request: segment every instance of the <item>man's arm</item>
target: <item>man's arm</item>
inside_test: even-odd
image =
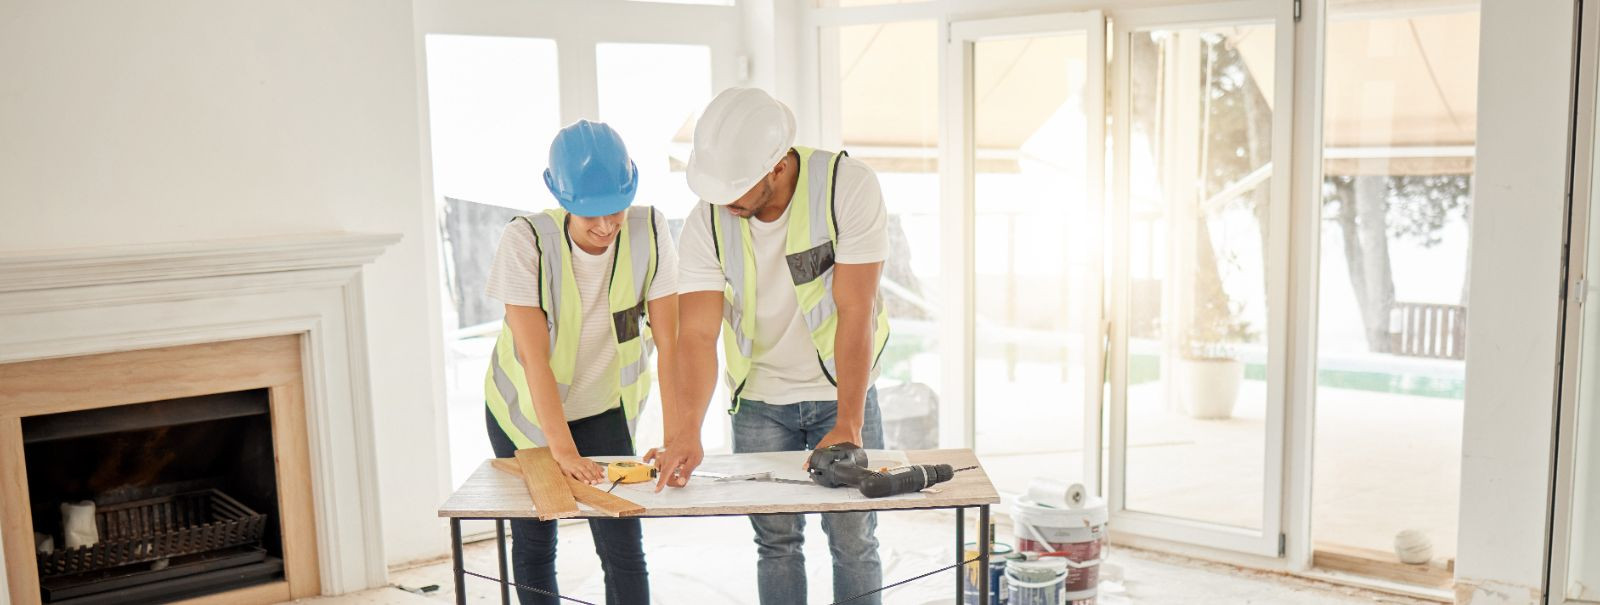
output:
[[[702,452],[683,439],[690,439],[696,447],[699,443],[698,431],[688,437],[679,437],[686,418],[692,416],[693,404],[684,396],[683,381],[681,377],[682,351],[680,344],[680,296],[673,294],[648,302],[652,328],[658,353],[657,372],[663,403],[663,448],[650,450],[642,457],[645,462],[665,463],[666,450],[683,451],[685,456],[673,460],[673,467],[658,468],[658,492],[666,483],[672,471],[687,465],[690,472],[701,462]],[[674,480],[673,485],[681,487],[684,481]],[[665,446],[675,443],[670,449]]]
[[[657,490],[667,485],[682,487],[703,458],[701,430],[711,395],[715,387],[717,365],[715,345],[720,331],[723,293],[713,291],[698,291],[679,294],[677,372],[676,382],[679,393],[676,410],[668,410],[667,433],[664,451],[654,451],[646,455],[646,460],[654,459],[660,472]]]
[[[549,364],[549,336],[546,315],[540,308],[507,304],[506,319],[515,342],[518,360],[524,371],[535,414],[553,457],[569,476],[592,484],[600,482],[604,477],[601,467],[579,455],[565,419],[558,389]]]
[[[833,293],[838,312],[838,320],[834,343],[837,396],[837,423],[834,429],[819,442],[818,448],[845,441],[864,446],[862,434],[865,417],[865,402],[874,363],[873,352],[875,321],[874,310],[882,267],[889,253],[887,212],[877,178],[870,168],[855,159],[847,157],[840,160],[836,180],[838,190],[835,206],[838,213],[838,235]]]
[[[842,441],[864,446],[862,437],[865,409],[865,399],[871,372],[874,323],[873,309],[883,262],[862,264],[836,264],[834,268],[834,282],[833,295],[839,312],[834,346],[837,389],[837,421],[835,427],[818,442],[817,450]]]

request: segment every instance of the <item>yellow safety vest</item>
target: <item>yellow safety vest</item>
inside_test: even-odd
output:
[[[800,159],[796,188],[788,209],[785,254],[801,316],[807,326],[825,377],[837,386],[834,347],[838,317],[833,288],[835,250],[838,238],[834,194],[839,159],[847,154],[795,147]],[[722,333],[727,367],[726,377],[732,396],[730,415],[739,412],[739,397],[752,368],[757,300],[754,247],[748,219],[735,216],[724,206],[711,206],[711,235],[725,279]],[[879,295],[874,304],[875,316],[873,362],[875,367],[889,339],[888,312]]]
[[[648,206],[631,206],[617,236],[608,296],[617,351],[613,367],[630,433],[634,432],[638,415],[650,393],[652,373],[649,368],[653,343],[646,315],[647,295],[657,269],[658,235],[655,230],[654,209]],[[561,400],[565,402],[576,371],[578,344],[583,321],[571,256],[572,243],[566,229],[566,210],[554,209],[518,218],[532,231],[540,256],[540,266],[534,268],[539,278],[540,307],[547,316],[550,345],[549,363]],[[517,356],[512,333],[507,322],[503,326],[492,354],[485,382],[486,403],[497,422],[518,448],[543,447],[547,442],[534,409],[526,377]]]

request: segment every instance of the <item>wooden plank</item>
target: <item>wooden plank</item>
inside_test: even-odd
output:
[[[20,418],[13,415],[0,415],[0,537],[3,541],[7,581],[11,605],[27,605],[39,603],[40,593],[35,552]]]
[[[515,451],[515,457],[522,470],[522,478],[537,513],[538,518],[545,521],[578,516],[578,508],[570,488],[564,479],[565,475],[547,448],[529,448]]]
[[[899,510],[994,505],[1001,501],[982,467],[958,473],[952,481],[940,484],[919,499],[874,499],[823,503],[765,502],[757,504],[686,504],[669,507],[648,507],[639,517],[679,517],[779,513]],[[473,518],[536,518],[528,490],[518,478],[496,470],[492,461],[485,461],[461,487],[449,497],[439,510],[440,517]],[[911,464],[950,464],[956,468],[979,465],[978,460],[970,449],[906,451]],[[603,513],[584,511],[577,516],[588,518],[601,518]]]
[[[321,594],[319,555],[316,538],[317,532],[312,492],[313,486],[309,449],[309,433],[303,380],[298,379],[269,388],[276,470],[285,579],[288,583],[289,598],[298,599]]]
[[[493,467],[503,472],[508,473],[514,476],[521,477],[521,467],[514,458],[492,458],[490,461]]]
[[[1453,573],[1445,563],[1435,561],[1417,565],[1402,563],[1392,552],[1355,547],[1328,545],[1318,545],[1313,552],[1313,567],[1325,570],[1342,572],[1365,577],[1377,578],[1401,583],[1433,588],[1449,588],[1453,583]]]
[[[611,493],[601,490],[596,487],[568,477],[568,483],[575,498],[580,502],[610,516],[617,517],[639,516],[645,512],[645,508],[631,501]]]
[[[301,370],[299,334],[2,364],[0,364],[0,413],[13,416],[28,416],[267,387],[298,379]]]
[[[638,516],[644,513],[646,509],[636,503],[578,480],[565,477],[576,501],[612,517]],[[514,459],[493,458],[490,462],[495,469],[521,478],[521,469]]]

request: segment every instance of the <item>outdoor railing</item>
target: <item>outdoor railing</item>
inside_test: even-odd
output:
[[[1396,302],[1391,312],[1390,353],[1398,355],[1459,360],[1465,358],[1466,306],[1457,305],[1412,303]]]

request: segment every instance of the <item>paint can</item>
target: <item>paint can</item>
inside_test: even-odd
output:
[[[1068,571],[1066,559],[1054,557],[1029,560],[1011,560],[1007,562],[1005,575],[1008,595],[1008,605],[1066,605],[1064,588]]]
[[[991,543],[989,568],[982,573],[988,573],[989,603],[983,604],[978,603],[977,586],[979,569],[976,562],[963,567],[963,604],[968,605],[1004,605],[1006,589],[1004,584],[1006,564],[1009,557],[1017,556],[1010,545],[1002,543]],[[974,560],[979,556],[978,545],[974,542],[964,544],[964,560]]]
[[[1070,508],[1058,508],[1039,504],[1027,498],[1020,499],[1014,510],[1015,531],[1019,552],[1038,553],[1041,559],[1061,559],[1065,567],[1063,589],[1071,602],[1084,605],[1094,602],[1098,580],[1099,565],[1104,555],[1108,514],[1103,499],[1085,498],[1082,507]]]

